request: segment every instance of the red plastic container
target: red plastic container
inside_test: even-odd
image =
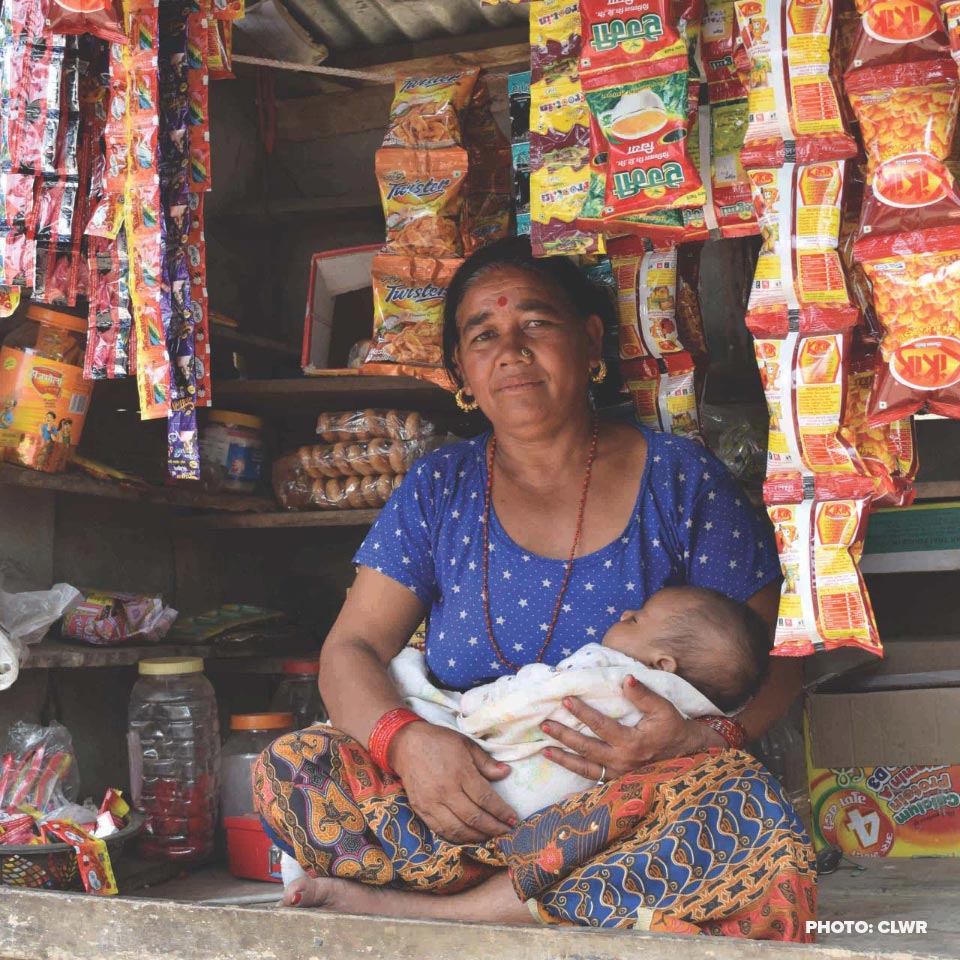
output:
[[[271,841],[264,830],[258,816],[236,816],[224,818],[224,825],[226,829],[229,869],[233,876],[260,881],[281,882],[281,851]]]

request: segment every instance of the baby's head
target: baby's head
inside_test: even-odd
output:
[[[620,621],[609,629],[603,639],[603,645],[614,648],[651,668],[675,673],[695,687],[720,709],[728,713],[741,707],[756,691],[765,676],[769,660],[770,644],[768,627],[754,611],[712,590],[689,586],[665,588],[654,594],[640,610],[624,612]]]

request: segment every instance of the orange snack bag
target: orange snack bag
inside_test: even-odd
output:
[[[877,316],[882,327],[881,358],[870,410],[870,422],[876,424],[895,421],[925,409],[949,417],[960,418],[960,226],[858,240],[855,251],[871,284]]]
[[[798,474],[786,474],[768,478],[764,485],[764,497],[775,534],[783,576],[773,656],[804,656],[841,647],[858,647],[882,656],[882,647],[866,585],[859,568],[873,483],[870,477],[823,475],[808,483]]]
[[[809,163],[814,161],[843,159],[856,154],[856,142],[845,129],[837,95],[830,74],[830,42],[833,16],[831,0],[736,0],[735,6],[741,35],[750,61],[749,88],[749,121],[742,158],[745,168],[777,166],[785,162]]]
[[[373,259],[372,278],[375,313],[375,325],[373,338],[366,363],[392,363],[417,366],[442,367],[442,326],[443,306],[449,284],[461,261],[454,259],[436,259],[421,257],[405,257],[379,254]]]
[[[747,322],[752,329],[756,326],[782,334],[786,332],[791,318],[796,321],[795,328],[808,332],[847,329],[857,321],[858,310],[851,304],[837,247],[845,170],[844,162],[828,161],[808,165],[793,164],[748,170],[754,202],[763,240],[748,307]]]
[[[466,69],[448,74],[417,78],[397,79],[386,136],[383,142],[384,147],[417,147],[421,149],[448,147],[463,144],[462,130],[463,120],[478,77],[478,69]]]
[[[948,39],[952,58],[960,62],[960,0],[939,0],[939,9]]]
[[[943,161],[949,154],[960,104],[960,83],[955,62],[943,58],[847,72],[845,82],[848,98],[860,124],[868,161],[868,184],[861,219],[860,237],[878,233],[895,233],[944,225],[960,216],[960,204],[953,176]]]
[[[386,223],[386,251],[405,256],[460,256],[463,251],[457,218],[460,212],[461,194],[467,175],[467,153],[460,146],[432,150],[420,150],[405,148],[381,148],[376,155],[376,171]]]
[[[700,425],[694,361],[687,352],[670,354],[659,360],[649,358],[622,362],[621,373],[631,396],[637,421],[655,430],[681,436],[700,441]]]
[[[805,475],[826,473],[847,474],[864,474],[866,470],[856,451],[853,438],[843,426],[845,409],[850,343],[849,332],[807,335],[792,331],[783,337],[763,336],[763,331],[753,327],[755,353],[770,417],[767,462],[767,477],[784,472],[798,472]]]

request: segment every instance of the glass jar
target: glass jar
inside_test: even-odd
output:
[[[231,733],[224,744],[221,768],[221,811],[223,819],[255,815],[252,784],[252,770],[254,761],[267,746],[284,733],[295,730],[293,716],[289,713],[265,713],[258,714],[232,715],[231,720]]]
[[[26,311],[26,320],[11,331],[0,349],[0,459],[40,471],[53,473],[65,470],[79,441],[94,384],[83,379],[83,369],[87,323],[85,319],[31,304]]]
[[[219,724],[214,690],[203,673],[203,660],[196,658],[158,658],[139,661],[139,678],[132,691],[129,707],[128,745],[133,806],[146,816],[145,834],[141,842],[141,851],[145,857],[181,861],[203,861],[214,851],[220,760]]]
[[[253,493],[262,478],[263,466],[263,445],[262,432],[264,421],[260,418],[244,414],[220,410],[212,410],[207,414],[206,425],[200,434],[201,478],[208,492],[226,491],[246,494]]]
[[[327,714],[321,699],[318,685],[319,659],[293,659],[283,662],[283,677],[274,694],[270,706],[271,711],[292,713],[294,719],[295,729],[302,729],[327,720]]]

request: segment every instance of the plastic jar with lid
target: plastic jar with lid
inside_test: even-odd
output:
[[[252,786],[252,770],[254,761],[265,748],[284,733],[295,730],[293,717],[291,713],[234,714],[231,718],[231,732],[224,745],[221,768],[221,810],[223,818],[250,816],[255,814]]]
[[[262,419],[254,416],[222,410],[212,410],[207,413],[206,424],[200,433],[201,478],[208,490],[212,492],[223,490],[239,493],[253,493],[262,477],[263,469],[263,446],[262,431],[264,423]]]
[[[83,379],[83,370],[87,323],[86,319],[32,304],[27,308],[25,320],[10,332],[0,349],[0,459],[45,472],[64,471],[79,441],[94,384]]]
[[[139,677],[131,694],[128,717],[128,743],[133,806],[146,816],[145,832],[141,840],[141,851],[146,857],[183,861],[202,861],[212,853],[215,840],[220,762],[219,724],[214,690],[203,673],[203,661],[198,658],[157,658],[139,661]]]
[[[283,676],[273,696],[270,706],[271,711],[288,712],[294,716],[295,729],[303,729],[316,723],[326,721],[327,714],[321,699],[318,687],[319,659],[289,659],[282,664]]]

